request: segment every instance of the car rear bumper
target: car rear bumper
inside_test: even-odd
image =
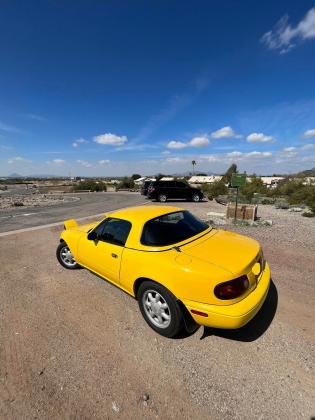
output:
[[[241,327],[248,323],[257,313],[263,304],[267,296],[270,284],[270,269],[268,264],[266,263],[265,268],[254,291],[241,301],[232,305],[222,306],[205,304],[187,300],[183,300],[184,304],[197,324],[215,328],[230,329],[236,329]],[[206,315],[198,315],[191,312],[192,310],[200,312]]]

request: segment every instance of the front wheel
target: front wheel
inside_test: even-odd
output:
[[[161,202],[166,202],[167,200],[167,196],[164,194],[159,194],[158,197],[158,201]]]
[[[145,320],[151,328],[163,336],[171,338],[179,334],[179,333],[183,328],[184,324],[183,315],[175,297],[164,287],[152,281],[146,281],[140,285],[137,295],[138,302],[140,310]]]
[[[75,260],[66,242],[61,242],[57,248],[56,253],[57,258],[60,264],[64,267],[68,269],[74,269],[79,268],[79,265]]]

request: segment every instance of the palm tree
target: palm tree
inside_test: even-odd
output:
[[[193,160],[192,160],[191,164],[192,162],[193,172],[193,176],[194,174],[194,168],[196,164],[196,162],[197,161]]]

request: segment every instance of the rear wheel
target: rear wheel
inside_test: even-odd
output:
[[[200,201],[200,197],[199,194],[196,193],[192,195],[192,201],[195,202],[199,202]]]
[[[167,196],[164,194],[159,194],[158,197],[158,201],[161,202],[166,202],[167,200]]]
[[[145,320],[149,326],[161,335],[172,338],[180,333],[184,326],[183,319],[183,315],[175,297],[165,288],[163,286],[152,281],[146,281],[140,285],[137,295],[140,310]]]
[[[66,242],[61,242],[57,248],[56,253],[57,258],[60,264],[64,267],[68,269],[74,269],[79,268],[79,265],[75,260]]]

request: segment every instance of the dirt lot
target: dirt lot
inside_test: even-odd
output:
[[[230,332],[201,328],[190,336],[172,340],[160,337],[149,328],[142,319],[137,307],[137,302],[116,288],[85,270],[67,271],[60,266],[55,257],[59,226],[0,237],[0,418],[63,418],[136,419],[140,418],[253,419],[308,419],[315,414],[314,347],[314,309],[315,221],[296,214],[260,206],[261,215],[274,221],[273,227],[238,228],[239,231],[259,239],[272,269],[274,285],[262,310],[248,326],[238,331]],[[214,203],[180,203],[203,217],[206,211],[224,211],[222,207]]]

